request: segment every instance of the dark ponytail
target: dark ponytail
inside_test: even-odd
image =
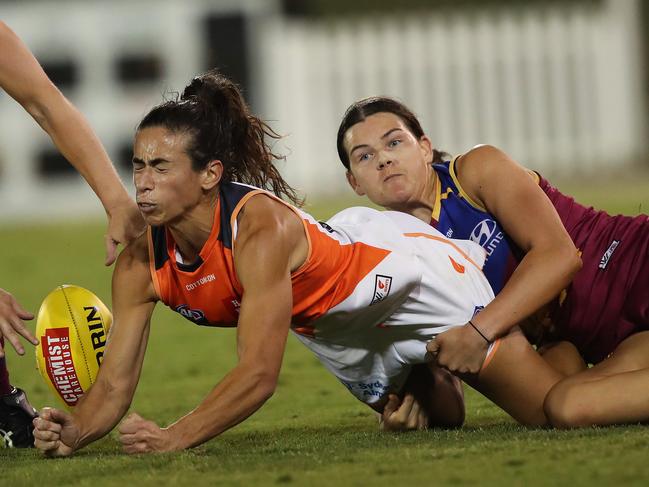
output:
[[[413,112],[402,103],[394,99],[387,97],[370,97],[358,101],[351,105],[346,111],[340,124],[337,135],[337,149],[340,160],[347,170],[351,169],[349,158],[344,146],[344,137],[347,130],[356,124],[363,121],[368,117],[374,114],[386,112],[394,114],[403,120],[407,127],[414,136],[419,139],[425,134],[419,121]],[[433,149],[433,157],[431,163],[438,163],[450,159],[451,156],[446,152]]]
[[[201,170],[212,160],[218,159],[223,163],[224,169],[223,180],[248,184],[268,190],[280,197],[284,196],[296,205],[303,203],[295,191],[282,177],[274,164],[274,160],[282,160],[286,157],[274,153],[270,147],[268,139],[278,140],[282,138],[263,121],[252,114],[237,85],[226,77],[214,70],[194,78],[184,90],[180,97],[163,103],[153,108],[143,119],[138,126],[138,130],[153,126],[162,126],[172,131],[186,131],[193,136],[186,149],[195,170]]]

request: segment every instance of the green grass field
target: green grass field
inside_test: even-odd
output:
[[[480,395],[467,390],[467,418],[465,427],[455,431],[436,430],[406,434],[379,433],[374,415],[356,400],[291,336],[276,395],[248,421],[201,447],[182,453],[130,457],[121,453],[114,433],[69,459],[45,460],[34,450],[0,450],[0,486],[39,485],[277,485],[396,486],[405,485],[649,485],[649,430],[642,426],[634,426],[563,431],[521,428]],[[142,378],[131,410],[165,425],[191,409],[235,362],[234,331],[197,327],[161,306],[156,311]],[[37,226],[3,226],[0,230],[0,286],[8,289],[28,308],[35,311],[46,294],[61,283],[73,283],[89,288],[110,304],[110,269],[103,268],[103,222],[58,223]],[[649,182],[647,178],[615,188],[604,185],[559,185],[585,202],[629,215],[649,209]],[[29,350],[24,358],[8,352],[13,382],[27,390],[35,407],[57,404],[36,372],[33,352]],[[323,218],[348,204],[361,204],[359,199],[306,207],[316,216]]]

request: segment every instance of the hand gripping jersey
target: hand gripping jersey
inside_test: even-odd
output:
[[[362,208],[344,210],[326,223],[319,223],[305,213],[288,205],[302,221],[309,243],[308,257],[302,266],[292,274],[293,296],[292,329],[300,338],[358,399],[368,403],[377,401],[388,392],[398,390],[406,379],[410,365],[424,361],[426,343],[437,334],[453,326],[462,325],[494,297],[481,269],[485,254],[481,248],[469,242],[456,242],[446,239],[428,225],[408,215]],[[195,323],[210,326],[236,326],[239,306],[243,290],[234,270],[234,258],[236,254],[237,216],[250,197],[268,197],[281,201],[261,189],[235,183],[223,183],[221,188],[211,233],[195,264],[189,267],[178,262],[171,234],[163,227],[149,229],[150,263],[153,282],[161,301]]]
[[[562,194],[541,177],[536,174],[539,185],[549,198],[575,245],[581,252],[583,266],[561,298],[554,302],[551,309],[551,318],[557,330],[556,339],[565,339],[575,344],[587,361],[595,363],[609,355],[621,341],[636,331],[649,328],[649,218],[645,215],[635,217],[615,216],[580,205],[571,198]],[[430,224],[449,237],[472,240],[482,246],[488,252],[484,270],[495,293],[500,291],[524,255],[505,233],[500,225],[487,210],[470,198],[462,188],[457,178],[454,161],[432,165],[441,183]]]

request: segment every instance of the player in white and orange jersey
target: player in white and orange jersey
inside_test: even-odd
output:
[[[106,211],[109,220],[106,238],[106,265],[112,264],[116,257],[117,244],[127,244],[144,231],[144,224],[135,204],[128,195],[102,145],[81,113],[70,103],[50,80],[27,47],[6,24],[0,20],[0,87],[19,103],[48,134],[58,149],[86,180],[100,199]],[[4,356],[5,337],[21,356],[25,351],[18,337],[22,337],[37,345],[37,340],[22,321],[34,318],[31,312],[25,311],[11,294],[0,288],[0,446],[28,447],[33,444],[31,420],[35,413],[27,401],[23,391],[11,386]]]
[[[180,98],[156,106],[141,122],[135,136],[133,166],[138,205],[151,230],[119,256],[113,278],[113,325],[97,381],[71,414],[46,407],[35,421],[36,446],[50,456],[68,455],[109,432],[120,421],[130,405],[138,381],[155,304],[159,300],[200,326],[237,326],[238,363],[191,412],[164,429],[134,413],[120,424],[120,440],[127,453],[180,450],[201,444],[249,417],[275,392],[289,329],[293,329],[355,396],[380,412],[389,392],[398,392],[412,365],[426,362],[426,344],[439,332],[467,321],[494,297],[480,267],[485,254],[474,244],[450,241],[413,217],[361,208],[346,210],[323,225],[276,196],[295,196],[273,164],[273,155],[264,138],[275,134],[249,111],[236,85],[213,71],[191,81]],[[546,392],[561,377],[538,356],[520,333],[514,332],[492,345],[489,365],[467,381],[525,424],[545,424],[542,406]]]

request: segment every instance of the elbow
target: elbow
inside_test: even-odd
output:
[[[569,275],[571,280],[583,267],[583,262],[581,258],[580,253],[574,246],[571,246],[571,249],[569,253],[566,258],[566,265],[569,271]]]
[[[552,260],[558,271],[560,268],[561,275],[566,279],[566,284],[570,282],[582,267],[583,263],[578,250],[571,241],[569,243],[563,244],[559,247],[556,247],[552,253],[553,255]]]
[[[49,129],[51,117],[47,108],[47,107],[34,96],[27,99],[19,100],[24,109],[28,112],[41,128],[50,134],[50,129]]]

